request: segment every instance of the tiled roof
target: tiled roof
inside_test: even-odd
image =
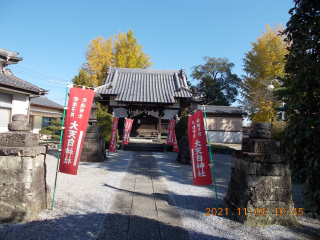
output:
[[[188,88],[186,81],[184,70],[163,70],[141,69],[119,68],[109,68],[104,84],[96,89],[96,92],[102,95],[117,95],[115,100],[121,102],[131,102],[171,104],[175,103],[175,98],[187,98],[191,96],[191,94],[182,88]]]
[[[20,61],[24,59],[22,57],[18,57],[16,56],[20,53],[14,52],[12,52],[8,50],[4,49],[0,47],[0,56],[3,58],[7,58],[7,56],[11,56],[10,57],[11,60],[15,60]]]
[[[14,76],[11,76],[0,73],[0,86],[8,87],[9,88],[13,88],[19,90],[25,91],[29,93],[39,94],[43,95],[47,90],[45,90],[27,82],[21,79]]]
[[[46,97],[42,96],[34,98],[31,98],[31,105],[37,105],[46,107],[62,109],[64,108],[63,106],[54,102],[50,100]]]
[[[225,114],[236,114],[247,115],[247,113],[239,107],[233,106],[221,106],[209,105],[205,105],[205,109],[206,113],[210,113]],[[202,111],[202,105],[198,105],[198,109],[201,109]]]

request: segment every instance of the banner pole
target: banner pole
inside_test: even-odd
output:
[[[67,83],[66,93],[65,98],[64,108],[62,124],[60,138],[57,161],[56,172],[55,178],[54,189],[52,201],[52,211],[54,208],[55,193],[56,189],[57,177],[59,164],[61,151],[62,138],[64,130],[64,123],[65,117],[67,106],[66,107],[67,102],[69,86],[69,83]]]
[[[211,170],[214,184],[215,190],[216,200],[217,208],[219,208],[219,203],[217,193],[215,177],[214,172],[213,160],[211,151],[211,147],[209,135],[208,130],[206,116],[205,105],[203,105],[203,110],[205,121],[206,127],[207,139],[209,150],[211,166]]]

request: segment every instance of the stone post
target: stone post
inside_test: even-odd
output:
[[[249,139],[243,139],[242,146],[242,150],[237,150],[233,152],[233,159],[231,169],[231,177],[228,188],[227,194],[223,200],[224,208],[228,208],[228,215],[233,215],[240,221],[245,224],[252,226],[261,226],[275,224],[288,226],[297,224],[295,212],[298,214],[298,209],[295,211],[292,199],[291,174],[289,167],[285,160],[280,154],[280,142],[276,141],[270,139],[271,135],[267,123],[255,123]]]
[[[46,166],[45,161],[46,147],[39,145],[39,134],[29,132],[31,129],[31,125],[27,120],[27,116],[22,114],[17,114],[12,116],[12,121],[8,126],[9,132],[0,133],[0,218],[0,222],[23,222],[31,220],[37,216],[41,211],[49,206],[51,199],[50,189],[46,182]]]
[[[181,142],[179,144],[179,152],[177,157],[177,161],[183,164],[189,164],[191,161],[190,151],[189,144],[188,134],[188,130],[185,130],[185,134],[182,138]]]
[[[98,107],[95,102],[94,100],[93,102],[90,114],[87,128],[80,159],[80,162],[103,162],[106,158],[105,145],[105,141],[102,136],[99,126],[97,124],[98,122],[95,114]]]

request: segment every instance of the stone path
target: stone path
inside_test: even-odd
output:
[[[172,197],[169,192],[168,186],[157,165],[157,161],[153,158],[151,153],[145,152],[135,152],[131,163],[124,178],[123,178],[115,196],[113,197],[113,201],[109,212],[106,216],[98,235],[97,239],[186,239],[190,239],[189,234],[185,228],[179,212]]]

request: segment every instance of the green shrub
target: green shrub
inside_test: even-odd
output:
[[[105,144],[107,148],[109,145],[111,134],[113,123],[113,116],[107,112],[107,109],[100,109],[102,108],[98,109],[96,113],[98,122],[98,126],[100,127],[100,131],[105,141]],[[117,132],[117,137],[116,141],[120,140],[119,139],[118,130]]]
[[[50,135],[55,139],[60,139],[62,123],[59,121],[54,120],[49,122],[53,124],[54,125],[50,125],[41,129],[39,132],[40,134],[45,135]]]
[[[186,114],[184,117],[183,115],[177,123],[176,122],[175,128],[175,132],[177,140],[177,141],[179,144],[182,139],[183,135],[185,134],[185,130],[187,130],[188,126],[188,117]]]
[[[280,122],[276,121],[272,123],[272,126],[270,130],[271,130],[271,139],[273,140],[280,141],[284,140],[285,134],[286,123],[284,122]]]

